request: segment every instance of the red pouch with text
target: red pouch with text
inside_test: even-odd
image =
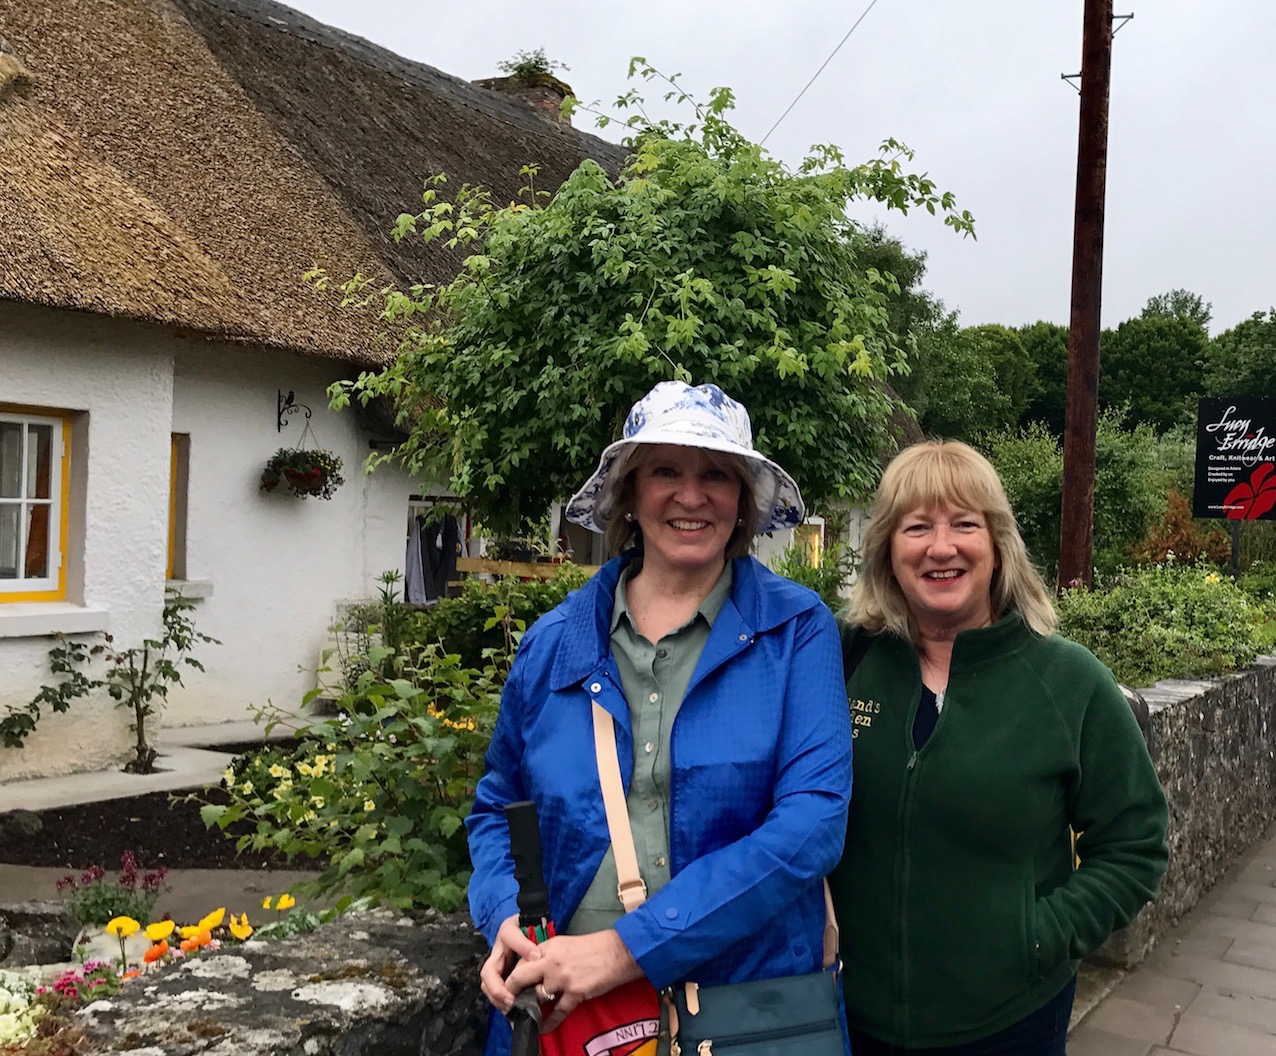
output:
[[[541,1056],[654,1056],[660,1027],[660,998],[652,984],[644,978],[633,981],[576,1007],[555,1030],[539,1036]],[[546,1018],[552,1012],[551,1006],[546,1005],[541,1008]]]

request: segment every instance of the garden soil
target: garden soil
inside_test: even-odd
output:
[[[158,792],[140,796],[100,801],[37,812],[41,830],[29,836],[13,836],[0,842],[0,864],[82,870],[96,864],[108,870],[117,870],[123,851],[132,850],[144,872],[163,866],[169,869],[262,869],[317,870],[326,866],[326,860],[302,858],[290,860],[278,854],[236,851],[234,836],[251,830],[246,825],[222,831],[206,828],[199,814],[203,803],[226,803],[221,789],[208,789],[195,794]]]

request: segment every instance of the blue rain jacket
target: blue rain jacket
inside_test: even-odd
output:
[[[816,971],[821,963],[824,910],[821,881],[838,861],[844,840],[851,784],[851,736],[838,633],[833,616],[814,593],[772,572],[752,557],[734,560],[732,592],[714,624],[672,729],[670,804],[670,882],[617,923],[616,931],[657,989],[688,978],[706,985]],[[614,717],[622,777],[627,790],[633,769],[632,726],[608,638],[615,588],[628,556],[610,561],[583,587],[536,623],[523,638],[505,687],[500,712],[467,828],[474,873],[469,886],[470,913],[490,945],[504,919],[517,912],[515,882],[503,806],[531,799],[537,806],[552,915],[560,923],[571,919],[610,845],[593,744],[591,697]],[[508,1052],[508,1030],[492,1030],[487,1053]]]

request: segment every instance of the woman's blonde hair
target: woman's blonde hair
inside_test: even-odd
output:
[[[915,444],[900,452],[887,467],[878,488],[862,543],[863,562],[852,592],[850,620],[873,632],[888,631],[910,640],[916,639],[916,628],[904,595],[892,571],[891,540],[900,519],[911,510],[951,505],[979,513],[985,519],[994,547],[995,569],[989,586],[994,619],[1016,610],[1033,633],[1044,636],[1054,633],[1059,623],[1046,585],[1031,561],[1000,478],[986,458],[963,442],[938,440]]]
[[[732,472],[741,483],[738,522],[728,540],[725,555],[728,560],[749,555],[760,517],[756,502],[754,479],[747,460],[740,455],[697,448],[702,451],[714,467]],[[604,532],[605,549],[608,556],[614,556],[629,548],[642,546],[641,530],[636,520],[626,519],[633,512],[635,501],[635,472],[651,457],[652,445],[636,445],[619,484],[619,492]]]

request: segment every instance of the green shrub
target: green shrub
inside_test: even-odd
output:
[[[1276,604],[1276,562],[1255,561],[1236,581],[1237,586],[1266,605]]]
[[[804,546],[791,544],[772,563],[772,569],[779,574],[815,591],[835,615],[841,616],[846,603],[839,593],[840,588],[848,581],[854,569],[856,556],[855,551],[839,541],[826,544],[821,555],[821,564],[817,567],[810,565]]]
[[[319,726],[293,752],[263,751],[244,758],[224,774],[230,802],[224,806],[206,804],[201,811],[205,824],[223,829],[240,820],[255,824],[255,831],[237,838],[239,849],[274,850],[289,856],[327,857],[330,864],[307,888],[315,895],[340,890],[354,897],[399,906],[432,906],[448,912],[461,904],[471,871],[463,823],[470,810],[499,705],[500,694],[521,626],[506,610],[489,611],[487,630],[503,627],[502,647],[490,654],[481,670],[465,666],[460,657],[429,644],[400,656],[387,646],[373,647],[353,687],[336,702],[337,713]],[[280,712],[262,711],[267,733],[281,720]]]
[[[1131,430],[1123,429],[1121,413],[1107,411],[1099,417],[1096,442],[1093,555],[1095,570],[1110,573],[1129,561],[1131,553],[1165,511],[1170,471],[1162,460],[1158,438],[1150,426],[1140,425]],[[1050,579],[1058,563],[1063,466],[1062,450],[1058,440],[1043,423],[1033,423],[1017,431],[990,434],[978,445],[999,472],[1032,558]]]
[[[587,581],[589,575],[575,564],[563,563],[554,579],[521,581],[514,577],[502,577],[491,583],[472,578],[466,580],[459,596],[440,600],[438,604],[411,616],[402,632],[403,642],[417,645],[438,644],[445,653],[458,655],[465,666],[477,668],[483,666],[485,650],[504,648],[502,627],[492,624],[491,618],[497,607],[509,613],[510,618],[528,627]]]
[[[1115,673],[1120,682],[1143,687],[1163,678],[1213,676],[1251,663],[1263,648],[1263,627],[1268,617],[1259,604],[1211,565],[1169,563],[1124,570],[1100,580],[1093,591],[1079,589],[1064,591],[1058,603],[1062,634],[1086,646]]]

